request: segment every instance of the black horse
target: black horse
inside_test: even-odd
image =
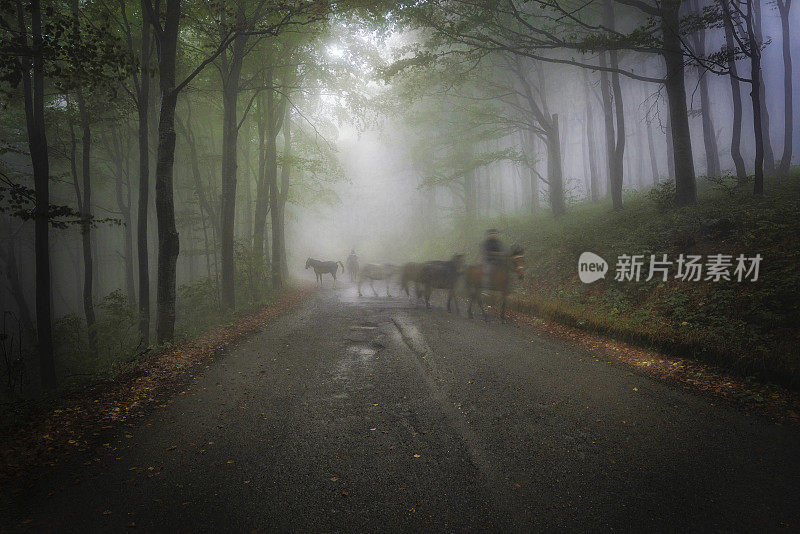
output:
[[[433,289],[443,289],[447,290],[447,311],[451,310],[451,300],[455,306],[455,313],[458,314],[458,303],[455,297],[455,290],[457,282],[461,274],[461,270],[463,263],[463,254],[456,254],[448,261],[430,261],[425,263],[420,270],[417,281],[422,288],[422,295],[425,301],[426,307],[430,309],[430,297]]]
[[[317,282],[321,285],[322,283],[322,276],[327,273],[332,275],[333,279],[333,286],[335,289],[336,277],[339,265],[344,273],[344,265],[339,261],[322,261],[310,258],[308,258],[304,268],[314,267]]]

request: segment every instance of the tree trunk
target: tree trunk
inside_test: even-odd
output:
[[[775,172],[775,158],[773,149],[771,144],[770,123],[770,118],[766,103],[766,92],[764,78],[759,74],[759,91],[760,105],[761,129],[763,148],[764,172],[771,177]],[[762,29],[761,0],[747,2],[752,10],[752,26],[755,42],[759,48],[759,69],[761,60],[760,53],[760,46],[764,43]]]
[[[277,105],[275,101],[275,87],[272,67],[268,67],[265,72],[265,89],[266,96],[259,101],[259,119],[257,124],[259,132],[259,178],[257,186],[254,228],[254,251],[260,258],[262,249],[267,243],[265,228],[267,211],[270,215],[272,239],[272,250],[271,259],[267,247],[263,249],[266,264],[270,264],[270,277],[273,288],[279,288],[282,283],[282,253],[284,249],[282,233],[281,214],[279,213],[280,195],[278,182],[276,137],[281,129],[284,113],[284,107],[288,104],[285,98]]]
[[[221,273],[221,303],[223,311],[228,312],[233,311],[235,307],[234,227],[236,185],[236,154],[237,136],[236,105],[238,90],[230,87],[230,78],[223,86],[223,123],[222,146],[222,178],[220,214]]]
[[[701,111],[704,146],[706,158],[706,175],[710,177],[717,177],[721,175],[721,171],[716,136],[711,108],[706,71],[703,67],[698,67],[697,70],[701,104]],[[704,29],[700,29],[692,35],[692,42],[695,53],[700,57],[705,57],[706,51],[706,37]],[[696,0],[693,0],[691,4],[693,11],[700,12]]]
[[[159,66],[161,97],[158,132],[158,143],[156,167],[156,211],[158,223],[158,254],[156,335],[158,344],[170,342],[174,336],[176,292],[176,265],[179,252],[179,237],[175,223],[173,169],[176,134],[174,125],[177,96],[175,89],[175,77],[177,44],[180,16],[180,0],[167,0],[164,25],[159,52]]]
[[[597,202],[599,198],[598,186],[599,176],[596,159],[596,149],[594,125],[594,115],[589,85],[588,70],[583,68],[584,83],[586,112],[586,139],[590,174],[589,187],[589,197],[592,202]]]
[[[92,221],[91,200],[91,169],[90,165],[91,135],[89,116],[82,91],[78,90],[77,100],[82,130],[82,183],[83,191],[81,204],[81,231],[84,273],[83,286],[83,305],[87,328],[89,347],[92,354],[96,354],[96,333],[94,327],[96,320],[93,304],[93,262],[91,234]]]
[[[198,198],[201,210],[203,210],[207,213],[211,223],[212,228],[218,228],[219,224],[217,215],[206,193],[204,186],[201,172],[196,140],[193,132],[191,119],[188,115],[186,122],[182,123],[189,150],[189,154],[191,169],[191,173],[195,188],[195,192]]]
[[[283,285],[283,279],[281,266],[283,246],[282,241],[283,236],[280,215],[280,191],[278,185],[277,154],[276,141],[279,125],[272,118],[275,107],[274,94],[272,87],[271,68],[269,74],[269,89],[267,89],[267,109],[270,117],[267,122],[266,134],[265,175],[269,190],[269,207],[271,223],[272,237],[271,274],[273,289],[280,289]]]
[[[791,51],[790,27],[789,14],[792,0],[776,0],[780,15],[782,34],[782,51],[784,67],[784,141],[783,152],[779,167],[779,172],[783,175],[787,175],[791,164],[793,145],[793,73]]]
[[[477,219],[477,182],[474,169],[468,169],[464,175],[464,201],[466,225],[465,226],[466,230],[471,234],[475,227]]]
[[[122,216],[123,228],[122,228],[125,252],[125,292],[131,306],[136,306],[136,284],[133,277],[133,229],[131,217],[131,187],[128,160],[123,153],[116,132],[112,132],[112,136],[116,149],[116,164],[117,170],[114,190],[117,201],[117,206]]]
[[[649,158],[652,177],[652,183],[655,184],[658,182],[659,174],[658,166],[652,131],[652,122],[646,118],[646,129],[648,140]]]
[[[223,104],[221,188],[220,231],[221,255],[221,303],[223,311],[228,312],[235,310],[235,276],[234,253],[236,204],[237,170],[237,150],[238,134],[237,107],[240,77],[247,36],[241,35],[234,40],[230,60],[228,60],[227,51],[222,53],[223,89]],[[240,2],[240,7],[237,19],[242,20],[244,3]]]
[[[53,351],[51,313],[51,289],[49,235],[49,159],[44,116],[44,70],[41,7],[39,0],[31,0],[29,8],[31,19],[30,30],[26,25],[21,1],[17,4],[20,35],[27,36],[29,32],[32,38],[32,64],[22,72],[28,143],[33,172],[35,193],[34,224],[35,240],[36,296],[37,350],[39,359],[41,384],[44,389],[53,389],[56,385],[55,361]],[[28,46],[27,37],[24,37],[26,46]]]
[[[607,71],[601,71],[601,92],[603,104],[607,163],[608,191],[612,199],[613,209],[617,210],[622,208],[623,157],[625,152],[620,152],[617,148],[619,137],[619,133],[614,123],[614,104],[611,93],[612,86]],[[607,67],[605,52],[600,53],[600,66]]]
[[[250,133],[248,128],[245,136],[240,136],[240,143],[243,138],[245,144],[239,149],[244,151],[243,157],[246,164],[243,183],[245,200],[244,207],[244,219],[243,228],[239,229],[238,235],[237,239],[247,239],[252,235],[253,229],[253,202],[252,187],[253,171],[251,161],[251,152]]]
[[[737,78],[738,74],[738,70],[735,58],[731,52],[735,50],[735,46],[732,21],[727,10],[726,0],[720,0],[726,10],[726,14],[723,18],[726,43],[726,47],[729,52],[727,61],[730,74],[729,78],[731,87],[733,110],[732,135],[730,152],[735,166],[737,177],[737,183],[740,185],[747,183],[747,176],[745,163],[741,154],[742,108],[742,101],[740,83]]]
[[[138,308],[139,312],[139,329],[141,337],[145,345],[149,344],[150,318],[150,295],[148,246],[149,186],[150,179],[149,158],[149,140],[150,78],[151,30],[147,5],[148,0],[141,0],[140,7],[142,14],[141,75],[137,106],[139,125],[138,134],[139,180],[137,215],[137,259],[139,290]]]
[[[666,118],[666,123],[665,132],[667,148],[667,156],[668,176],[671,180],[675,181],[675,173],[674,150],[672,132],[671,123],[671,119],[668,111]]]
[[[536,154],[536,136],[532,131],[523,130],[523,139],[531,160],[528,168],[530,187],[530,195],[528,205],[529,210],[532,214],[537,212],[539,208],[539,177],[535,168],[536,163],[532,160]]]
[[[6,266],[4,270],[9,286],[9,290],[17,306],[19,317],[21,323],[27,339],[32,339],[35,332],[32,316],[26,298],[19,275],[19,270],[15,250],[15,240],[13,235],[11,222],[9,218],[3,216],[2,221],[7,230],[6,235],[7,244],[5,253],[3,257]]]
[[[283,163],[281,167],[280,184],[280,222],[281,244],[282,248],[281,255],[281,267],[283,278],[288,280],[288,261],[286,252],[285,231],[285,211],[288,198],[290,184],[291,168],[290,160],[291,158],[291,145],[290,114],[291,110],[290,106],[284,103],[284,115],[282,127],[284,140],[283,153]]]
[[[686,100],[684,73],[684,60],[681,41],[678,33],[679,23],[679,2],[671,2],[664,9],[662,19],[663,56],[666,64],[666,72],[665,87],[668,99],[676,188],[676,202],[678,206],[696,205],[697,200],[696,181]]]
[[[704,145],[706,156],[706,166],[707,176],[716,177],[721,175],[721,170],[716,135],[711,108],[711,104],[706,76],[702,75],[705,73],[700,72],[700,92],[702,112],[702,118]]]
[[[624,106],[619,73],[611,72],[610,76],[613,95],[616,125],[616,140],[614,145],[613,162],[610,184],[612,185],[612,201],[615,209],[620,209],[622,205],[622,192],[624,181],[624,173],[623,162],[625,151],[626,137],[624,115]],[[606,0],[604,12],[604,24],[613,29],[615,25],[614,11],[610,0]],[[612,69],[619,69],[618,51],[613,49],[609,51],[609,63]]]
[[[548,191],[552,211],[555,216],[559,216],[565,212],[565,204],[563,182],[562,168],[561,147],[559,129],[559,118],[557,114],[553,114],[551,123],[546,131]]]
[[[266,104],[264,96],[259,95],[257,108],[258,118],[257,122],[258,134],[258,177],[256,187],[256,197],[253,227],[253,251],[256,258],[263,260],[267,211],[269,210],[269,184],[266,179],[266,150],[265,141],[269,112],[265,108]]]
[[[760,41],[756,37],[754,14],[754,0],[747,0],[747,11],[746,24],[750,48],[751,72],[751,98],[753,111],[755,146],[754,181],[754,194],[758,196],[762,195],[764,190],[763,180],[764,176],[765,142],[764,133],[762,129],[764,125],[763,117],[761,117],[763,100],[761,93],[762,84],[761,75],[761,56]],[[757,4],[759,0],[755,0]]]

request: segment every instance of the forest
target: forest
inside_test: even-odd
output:
[[[797,278],[790,265],[797,260],[797,100],[792,58],[798,52],[797,17],[790,0],[466,0],[414,2],[286,0],[3,0],[0,4],[0,138],[0,191],[4,396],[27,396],[112,374],[143,355],[197,335],[276,298],[302,276],[304,258],[322,255],[339,261],[354,247],[362,258],[395,263],[458,251],[474,255],[485,226],[495,224],[528,247],[531,282],[521,293],[575,324],[587,318],[575,302],[592,303],[599,318],[596,296],[561,279],[586,246],[647,254],[693,246],[704,231],[708,252],[759,253],[759,245],[775,244],[763,267],[766,279],[783,285],[736,297],[763,299],[761,310],[742,310],[731,324],[725,299],[704,318],[672,317],[678,326],[699,325],[685,340],[713,345],[740,334],[772,356],[783,334],[781,356],[796,354]],[[636,315],[640,289],[618,290],[601,281],[617,317]],[[593,325],[638,339],[655,320],[649,315],[623,328],[594,317]],[[693,298],[678,288],[672,312],[686,314]],[[644,340],[689,347],[659,330]],[[796,362],[783,362],[779,366],[786,382],[796,380]],[[715,293],[704,283],[696,300],[713,301]],[[630,237],[651,230],[659,233],[655,242]],[[742,286],[728,285],[721,294],[734,298]]]

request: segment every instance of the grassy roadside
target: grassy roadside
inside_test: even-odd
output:
[[[93,437],[101,430],[147,413],[149,408],[164,402],[198,366],[205,363],[221,350],[253,333],[278,316],[294,307],[311,293],[311,289],[303,287],[283,292],[267,305],[255,310],[239,313],[231,321],[212,327],[196,337],[153,352],[121,368],[113,378],[88,384],[80,389],[63,390],[35,404],[32,411],[29,406],[24,423],[17,419],[13,425],[4,425],[2,432],[6,437],[1,450],[0,484],[36,467],[62,461],[72,453],[89,450]]]
[[[776,382],[797,389],[800,385],[800,196],[800,177],[796,174],[789,179],[769,181],[766,195],[759,199],[727,182],[702,183],[697,207],[677,208],[672,205],[666,183],[645,193],[629,193],[622,211],[614,212],[606,203],[573,205],[566,215],[554,220],[551,215],[485,220],[481,226],[499,226],[507,243],[516,242],[526,246],[527,279],[509,302],[513,309],[668,354],[716,363],[744,376],[754,376],[763,381]],[[674,264],[665,283],[658,277],[646,283],[650,254],[674,260],[681,254],[711,255],[716,254],[762,256],[758,281],[676,281]],[[609,271],[605,279],[585,285],[578,278],[578,258],[583,251],[592,251],[609,261]],[[640,282],[614,281],[616,258],[623,254],[644,254],[645,261]],[[452,238],[436,244],[438,255],[448,255],[454,250],[477,250],[476,239]]]

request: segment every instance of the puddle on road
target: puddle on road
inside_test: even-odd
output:
[[[357,356],[361,359],[362,363],[366,362],[367,359],[377,354],[377,349],[373,348],[369,345],[352,345],[347,348],[348,352]]]
[[[375,332],[378,328],[377,326],[370,326],[351,326],[349,333],[345,335],[344,340],[352,342],[366,342],[370,337],[374,336]]]

